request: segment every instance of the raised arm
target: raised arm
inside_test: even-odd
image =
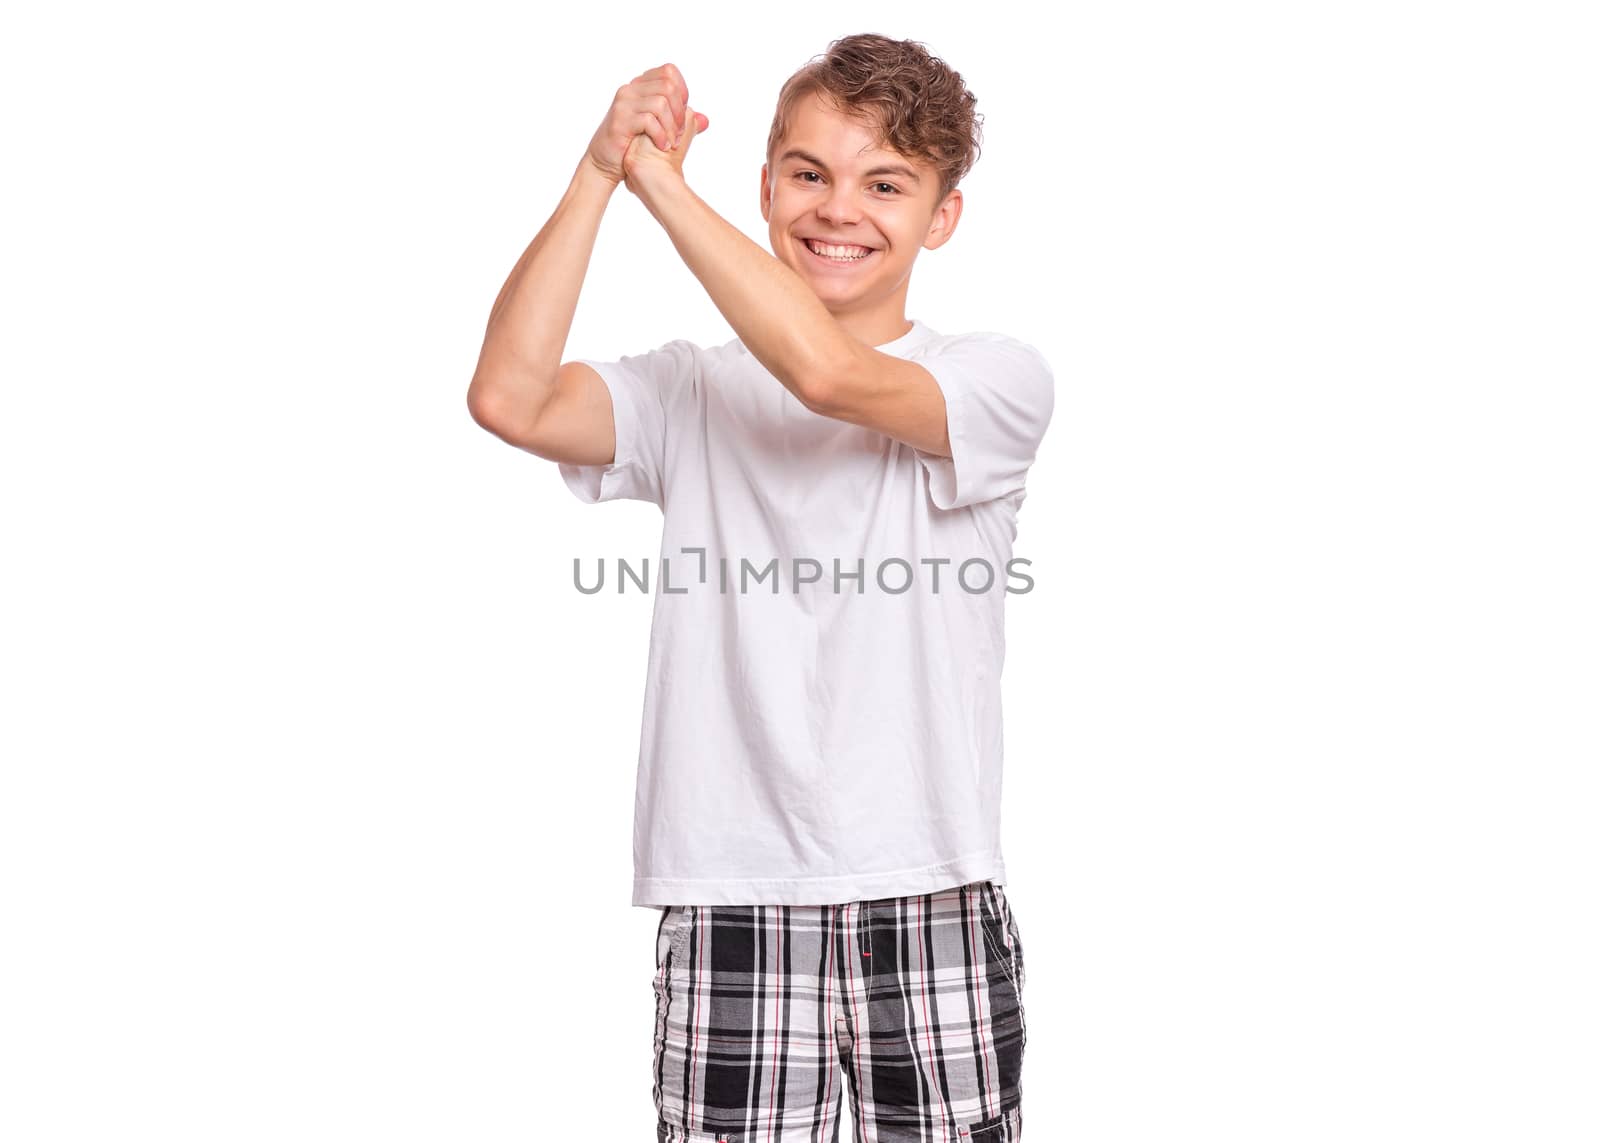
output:
[[[548,459],[575,464],[610,464],[615,448],[615,430],[609,392],[597,374],[585,364],[560,362],[601,221],[613,191],[624,181],[623,156],[635,136],[646,132],[657,145],[669,149],[682,130],[688,92],[676,67],[667,64],[646,72],[619,88],[558,206],[517,262],[492,307],[478,364],[467,391],[467,405],[476,423],[507,442]]]

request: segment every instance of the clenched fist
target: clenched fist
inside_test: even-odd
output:
[[[688,87],[676,66],[669,63],[647,71],[618,89],[606,116],[590,142],[586,158],[613,184],[627,182],[646,164],[664,164],[681,173],[683,159],[695,134],[709,127],[709,117],[688,107]]]

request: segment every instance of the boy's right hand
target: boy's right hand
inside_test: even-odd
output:
[[[618,89],[606,117],[591,140],[586,157],[613,184],[621,184],[625,180],[622,158],[634,137],[646,133],[661,151],[670,151],[683,131],[689,92],[681,74],[674,64],[667,63],[642,74]]]

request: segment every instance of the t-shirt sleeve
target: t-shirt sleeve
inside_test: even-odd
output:
[[[664,505],[666,443],[668,434],[668,412],[676,395],[692,384],[695,366],[694,345],[682,340],[668,343],[656,349],[614,361],[575,358],[595,370],[610,392],[615,430],[616,449],[612,463],[592,465],[558,464],[560,473],[568,488],[586,504],[618,499],[642,500]]]
[[[996,333],[975,333],[958,336],[943,347],[918,359],[937,381],[944,395],[952,456],[948,457],[912,450],[928,473],[930,498],[939,509],[954,509],[1007,496],[1021,490],[1054,409],[1054,377],[1050,365],[1038,350],[1019,340]]]

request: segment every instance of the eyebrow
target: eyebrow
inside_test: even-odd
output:
[[[903,164],[882,164],[863,172],[864,177],[886,174],[901,176],[920,186],[921,176],[912,168]],[[829,169],[822,160],[813,154],[797,148],[789,148],[779,158],[780,165],[791,159],[797,159],[820,168],[825,172]]]

